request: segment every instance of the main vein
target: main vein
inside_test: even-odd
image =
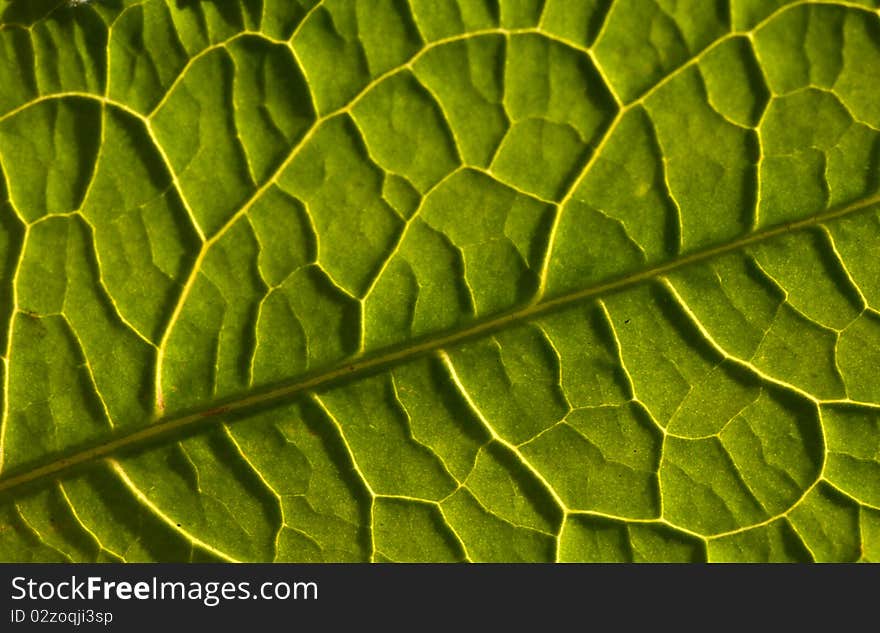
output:
[[[345,360],[321,372],[280,383],[221,401],[212,401],[200,409],[165,416],[146,426],[131,430],[124,430],[96,444],[73,448],[11,471],[0,478],[0,495],[5,495],[24,486],[58,478],[75,468],[103,459],[196,431],[201,427],[214,425],[222,421],[232,422],[244,414],[262,407],[283,403],[303,394],[330,387],[344,381],[381,370],[418,357],[534,318],[538,316],[658,278],[681,268],[748,247],[784,234],[813,227],[829,221],[869,209],[880,202],[880,193],[868,198],[806,218],[744,235],[728,243],[687,254],[626,275],[542,300],[507,312],[471,322],[463,327]]]

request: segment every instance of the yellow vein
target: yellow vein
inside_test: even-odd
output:
[[[349,114],[357,103],[377,85],[389,77],[410,68],[413,63],[430,50],[439,46],[488,34],[498,33],[500,29],[487,29],[437,40],[421,49],[405,64],[391,69],[373,79],[366,85],[345,105],[317,117],[292,149],[265,182],[257,188],[243,204],[213,235],[206,239],[200,230],[182,194],[182,189],[177,190],[202,240],[202,244],[179,294],[159,344],[154,378],[157,404],[162,402],[162,370],[165,348],[173,330],[173,324],[177,322],[198,276],[202,263],[211,247],[224,236],[227,232],[270,188],[276,184],[284,172],[318,131],[325,122],[344,114]],[[177,187],[177,178],[167,161],[165,154],[147,122],[148,131],[161,156],[168,166],[173,181]],[[306,70],[303,66],[302,71],[307,76]]]
[[[133,496],[154,514],[154,516],[167,525],[175,532],[179,534],[192,544],[210,553],[220,559],[227,562],[239,562],[222,551],[202,541],[183,529],[172,519],[165,514],[138,486],[128,475],[120,464],[114,460],[109,460],[110,467]]]
[[[103,552],[116,559],[116,562],[126,562],[123,556],[111,550],[102,543],[99,537],[86,523],[80,516],[73,502],[70,498],[63,484],[59,483],[58,490],[76,524],[87,537],[95,542],[99,552]]]
[[[531,473],[551,497],[564,517],[568,513],[569,509],[553,487],[539,471],[526,459],[517,446],[507,441],[498,434],[478,407],[461,381],[451,359],[447,353],[440,351],[439,357],[457,390],[459,394],[465,401],[468,407],[472,411],[493,440],[504,447],[517,458],[521,465]]]
[[[2,412],[0,412],[0,472],[2,472],[5,460],[5,443],[9,410],[10,362],[14,332],[15,317],[19,310],[18,291],[18,276],[24,259],[24,255],[28,240],[29,230],[16,210],[10,197],[7,203],[13,210],[17,218],[22,224],[23,233],[21,247],[16,259],[11,280],[11,308],[7,331],[7,339],[3,359],[3,393]],[[5,180],[2,155],[0,155],[0,183],[5,186],[6,191],[10,190]]]

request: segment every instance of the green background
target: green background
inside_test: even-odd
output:
[[[0,437],[0,560],[481,561],[880,560],[880,14],[877,1],[695,0],[324,0],[92,0],[0,0],[0,351],[3,389]]]

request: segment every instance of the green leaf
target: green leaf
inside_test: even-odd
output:
[[[880,2],[779,0],[333,0],[315,1],[0,0],[0,351],[3,389],[0,440],[0,560],[617,561],[880,560]]]

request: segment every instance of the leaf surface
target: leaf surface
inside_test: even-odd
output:
[[[4,0],[0,2],[0,349],[3,390],[0,436],[0,560],[511,561],[880,560],[880,12],[877,1],[627,0],[126,1]]]

